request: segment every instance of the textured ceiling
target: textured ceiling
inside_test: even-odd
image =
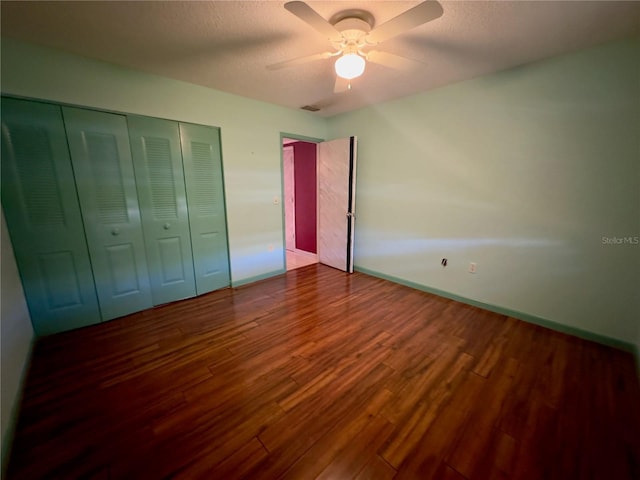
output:
[[[315,104],[322,109],[316,115],[329,116],[371,104],[411,94],[640,33],[640,2],[580,1],[441,1],[444,11],[442,17],[385,42],[378,49],[424,62],[400,71],[369,63],[363,76],[353,81],[352,91],[333,94],[335,76],[331,59],[274,71],[267,70],[266,65],[329,50],[329,42],[309,26],[283,8],[283,1],[135,2],[12,2],[2,0],[1,5],[2,35],[176,79],[292,108]],[[308,0],[308,4],[326,19],[345,9],[363,9],[372,13],[378,25],[416,5],[419,1],[322,1]]]

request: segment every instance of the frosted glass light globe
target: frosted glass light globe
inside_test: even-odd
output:
[[[349,80],[360,76],[364,72],[365,66],[365,59],[354,53],[349,54],[345,54],[336,60],[335,67],[336,74],[341,77]]]

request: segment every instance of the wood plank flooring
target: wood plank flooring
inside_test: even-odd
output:
[[[640,392],[632,355],[361,274],[348,275],[321,265],[310,265],[258,283],[160,307],[111,322],[43,339],[37,343],[27,383],[8,474],[11,479],[157,479],[161,478],[252,479],[640,479]]]

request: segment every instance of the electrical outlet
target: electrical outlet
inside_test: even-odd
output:
[[[477,269],[477,263],[473,262],[470,262],[469,265],[468,272],[471,273],[476,273]]]

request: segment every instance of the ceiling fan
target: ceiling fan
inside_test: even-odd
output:
[[[335,62],[336,80],[334,92],[338,93],[351,88],[351,80],[360,76],[364,71],[367,61],[392,68],[401,69],[414,62],[407,58],[386,52],[371,49],[386,40],[413,28],[438,18],[444,13],[441,6],[436,0],[427,0],[374,28],[374,16],[365,10],[346,10],[335,15],[329,22],[303,1],[291,1],[284,4],[285,9],[294,14],[328,39],[334,50],[272,64],[266,67],[271,70],[295,66],[314,61],[338,57]]]

